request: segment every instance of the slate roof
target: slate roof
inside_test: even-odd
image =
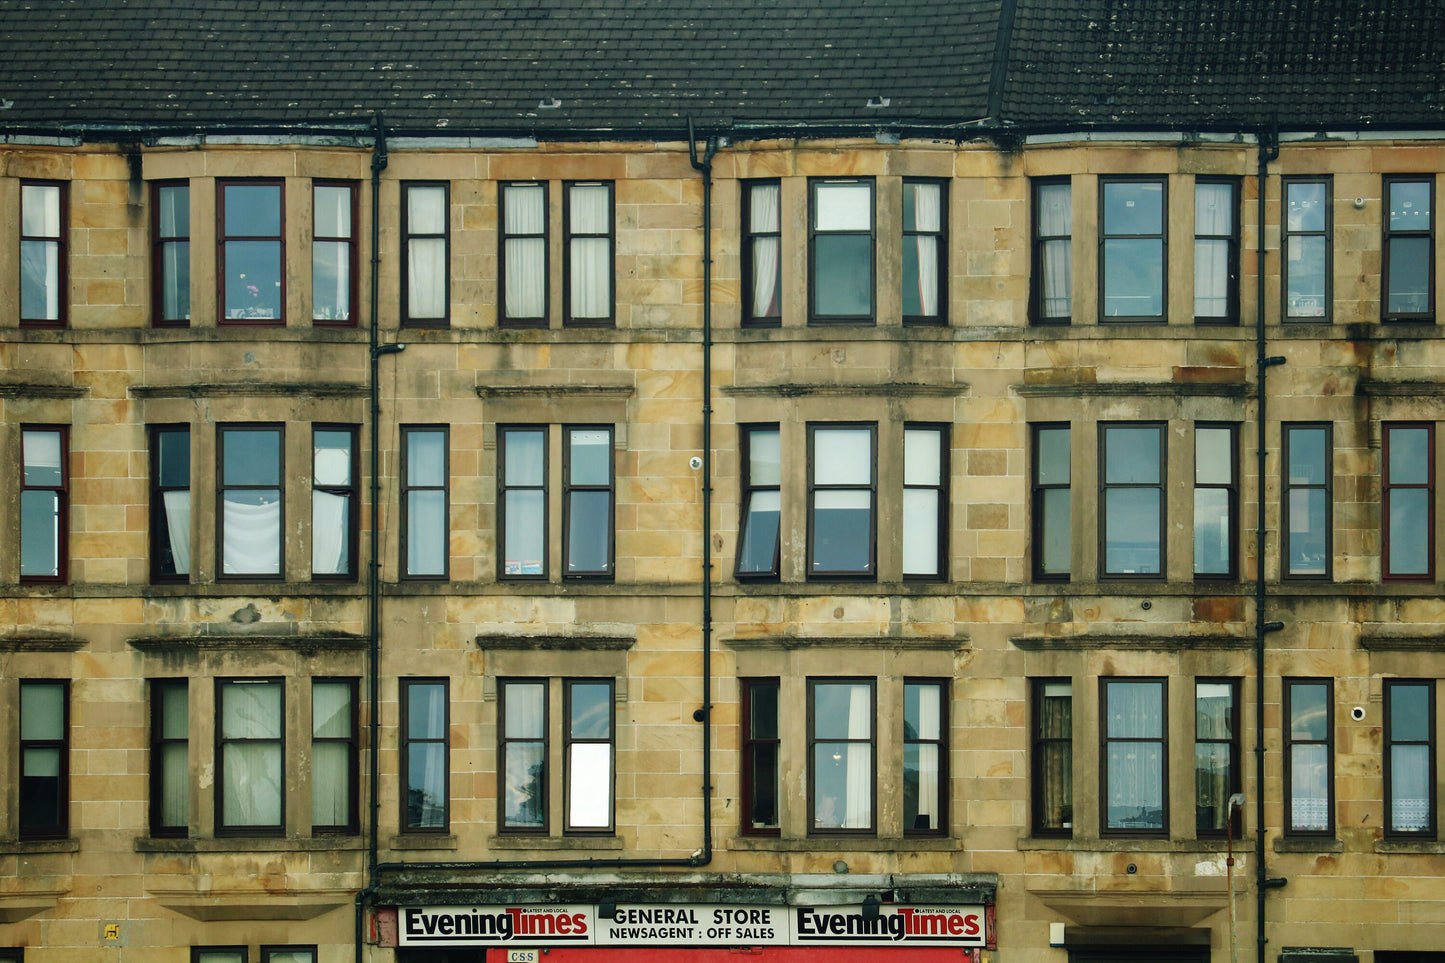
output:
[[[1017,126],[1155,126],[1196,129],[1277,122],[1284,128],[1399,126],[1441,126],[1445,107],[1445,1],[1428,0],[1019,0],[1000,112]]]
[[[388,127],[399,133],[560,137],[677,136],[691,115],[701,131],[731,129],[741,134],[884,129],[963,137],[970,131],[1255,127],[1277,121],[1282,128],[1440,127],[1445,113],[1445,0],[793,0],[219,0],[0,0],[0,134],[134,128],[193,130],[357,129],[383,110]]]

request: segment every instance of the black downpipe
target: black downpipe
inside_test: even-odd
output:
[[[712,260],[711,229],[712,188],[712,160],[719,146],[715,137],[708,138],[702,160],[698,160],[692,122],[688,120],[689,153],[692,166],[703,174],[704,291],[703,314],[703,520],[704,548],[702,572],[702,706],[692,714],[695,721],[702,723],[703,779],[702,790],[704,838],[702,847],[690,856],[677,858],[589,858],[375,863],[372,869],[372,884],[357,897],[358,963],[360,963],[362,901],[376,889],[376,879],[384,872],[470,872],[529,869],[698,868],[710,864],[713,858],[711,790],[711,639],[712,635],[711,542],[711,365],[712,333],[711,326]],[[373,852],[375,845],[375,811],[373,807]]]
[[[379,111],[374,118],[374,137],[371,168],[371,263],[370,267],[368,344],[369,352],[369,514],[370,536],[367,563],[367,706],[369,733],[369,755],[367,805],[367,884],[355,897],[355,962],[361,963],[364,943],[365,904],[377,885],[379,808],[379,758],[380,552],[380,419],[379,356],[401,351],[406,346],[392,343],[383,346],[379,342],[379,294],[380,178],[388,163],[385,126]]]
[[[1266,894],[1269,889],[1283,884],[1284,880],[1269,880],[1266,869],[1265,818],[1265,753],[1264,736],[1265,638],[1268,632],[1283,628],[1280,623],[1266,622],[1265,542],[1266,538],[1266,375],[1269,367],[1284,363],[1283,357],[1269,357],[1266,353],[1266,314],[1265,269],[1266,190],[1269,162],[1279,158],[1278,130],[1271,128],[1258,131],[1257,166],[1257,317],[1256,321],[1257,375],[1256,455],[1257,463],[1257,505],[1255,602],[1255,835],[1257,946],[1257,963],[1266,963]]]

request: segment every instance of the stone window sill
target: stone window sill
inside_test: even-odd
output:
[[[951,837],[923,837],[813,836],[802,838],[747,836],[737,835],[728,840],[728,849],[736,851],[784,852],[817,852],[821,850],[844,852],[918,852],[937,851],[952,852],[960,849],[959,841]]]
[[[80,851],[80,843],[78,839],[21,840],[12,839],[0,840],[0,855],[31,855],[53,853],[75,853]]]
[[[623,849],[623,840],[615,836],[564,836],[560,837],[537,835],[492,835],[487,841],[490,849],[508,851],[546,850],[550,851],[569,850],[598,851],[619,851]]]
[[[1228,851],[1229,843],[1225,838],[1177,839],[1138,837],[1079,838],[1047,837],[1025,837],[1018,841],[1017,848],[1021,851],[1146,852],[1169,852],[1188,853],[1192,852],[1221,853]],[[1253,848],[1253,837],[1246,836],[1233,841],[1235,853],[1243,853]]]
[[[1281,837],[1274,841],[1274,852],[1279,853],[1338,853],[1343,852],[1344,847],[1339,839],[1325,837]]]

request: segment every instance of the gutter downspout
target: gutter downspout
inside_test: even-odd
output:
[[[711,453],[712,395],[711,360],[713,343],[711,309],[712,279],[712,160],[718,148],[717,137],[707,138],[703,160],[698,160],[693,123],[690,115],[688,121],[688,143],[691,166],[703,174],[703,268],[702,417],[702,532],[703,536],[701,629],[703,665],[703,706],[694,713],[694,720],[703,723],[703,815],[704,834],[703,863],[709,862],[712,856],[711,755],[711,655],[713,623],[711,578],[713,565],[711,545],[712,457]]]
[[[693,168],[703,174],[703,262],[704,276],[703,327],[703,437],[702,468],[703,476],[702,533],[704,537],[702,569],[702,706],[693,712],[693,720],[702,724],[703,779],[702,792],[704,838],[702,847],[690,856],[678,858],[568,858],[562,859],[372,863],[371,884],[358,897],[358,962],[360,963],[361,902],[376,889],[377,878],[381,872],[468,872],[531,869],[700,868],[713,860],[711,737],[711,689],[712,587],[711,517],[712,475],[711,440],[711,373],[712,335],[711,320],[712,266],[711,219],[712,195],[712,160],[719,146],[716,137],[708,137],[702,161],[698,159],[692,119],[688,118],[689,157]],[[372,853],[375,849],[376,810],[373,804]],[[373,350],[373,374],[377,349]]]
[[[365,907],[378,882],[379,772],[378,746],[379,741],[380,571],[380,421],[379,358],[384,354],[398,353],[405,348],[404,344],[379,344],[379,294],[380,178],[388,163],[385,127],[381,113],[374,114],[371,172],[371,255],[369,297],[368,355],[369,423],[369,518],[370,536],[367,563],[367,705],[369,740],[367,811],[367,884],[355,897],[355,962],[361,963],[363,954]]]
[[[1257,503],[1255,601],[1255,796],[1255,846],[1257,941],[1257,962],[1266,963],[1266,895],[1268,890],[1285,885],[1286,879],[1268,879],[1266,868],[1265,762],[1264,730],[1265,640],[1267,633],[1284,628],[1281,622],[1266,622],[1265,544],[1266,538],[1266,378],[1269,367],[1286,363],[1284,357],[1266,355],[1265,226],[1268,164],[1279,156],[1277,127],[1272,127],[1258,131],[1257,164],[1257,317],[1256,321],[1257,407],[1256,427]]]

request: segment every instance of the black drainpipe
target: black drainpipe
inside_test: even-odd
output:
[[[1255,835],[1257,943],[1257,963],[1266,963],[1266,895],[1268,890],[1286,885],[1285,878],[1270,879],[1266,868],[1265,753],[1264,736],[1265,640],[1267,633],[1284,628],[1281,622],[1266,622],[1265,544],[1266,540],[1266,374],[1270,367],[1286,363],[1284,357],[1266,355],[1265,237],[1267,165],[1279,156],[1277,127],[1257,131],[1257,317],[1256,321],[1257,377],[1256,457],[1257,461],[1257,505],[1255,602],[1255,814]]]
[[[404,351],[405,344],[379,342],[379,294],[380,178],[388,163],[385,127],[381,113],[374,115],[371,172],[371,222],[370,241],[372,252],[370,269],[368,345],[369,365],[369,514],[370,536],[367,558],[367,691],[366,700],[369,734],[369,779],[367,797],[367,884],[355,897],[355,961],[361,963],[363,951],[365,903],[377,885],[379,807],[378,803],[379,773],[378,747],[379,743],[380,567],[380,419],[379,360],[381,356]]]
[[[704,175],[703,223],[704,242],[703,367],[703,519],[704,549],[702,573],[702,645],[703,653],[702,706],[692,714],[695,721],[702,723],[703,779],[702,790],[704,839],[702,847],[690,856],[677,858],[596,858],[373,863],[371,884],[357,897],[357,963],[361,960],[363,902],[375,891],[377,879],[382,872],[468,872],[531,869],[698,868],[709,864],[713,857],[713,837],[711,821],[711,643],[712,627],[711,604],[711,414],[711,262],[712,159],[719,147],[715,137],[708,138],[702,161],[697,158],[692,120],[688,121],[689,153],[692,166]],[[375,848],[376,811],[373,805],[373,852]]]

